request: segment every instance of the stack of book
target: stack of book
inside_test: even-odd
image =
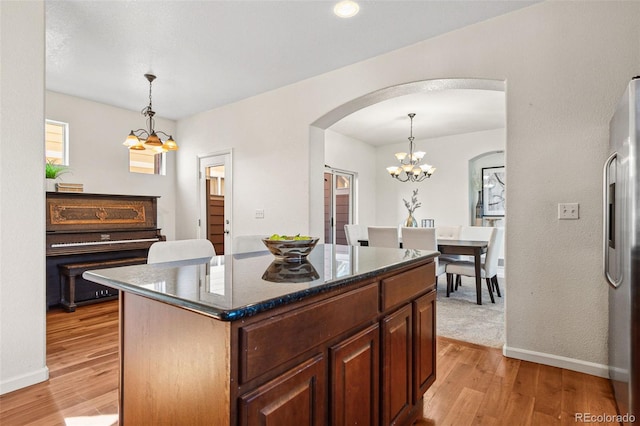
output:
[[[56,188],[57,192],[83,192],[83,184],[79,183],[56,183]]]

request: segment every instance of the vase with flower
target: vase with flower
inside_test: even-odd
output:
[[[418,202],[417,197],[418,189],[414,189],[413,193],[410,201],[403,199],[406,209],[407,208],[409,215],[406,220],[404,226],[407,227],[418,227],[417,221],[413,215],[414,211],[422,205]]]

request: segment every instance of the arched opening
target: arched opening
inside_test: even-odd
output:
[[[438,158],[438,169],[432,178],[419,184],[424,217],[435,219],[435,226],[455,224],[465,225],[504,226],[505,221],[481,216],[476,224],[475,210],[479,188],[475,185],[473,171],[481,174],[484,167],[504,165],[504,153],[506,146],[505,82],[485,79],[439,79],[408,83],[379,90],[345,103],[316,120],[310,128],[310,231],[316,235],[324,235],[323,171],[326,166],[348,169],[358,173],[356,202],[359,217],[357,223],[368,225],[391,225],[400,223],[407,214],[401,199],[409,197],[416,184],[400,183],[389,177],[384,166],[393,159],[393,147],[376,146],[356,152],[345,147],[352,142],[347,137],[333,143],[335,125],[345,118],[385,102],[396,102],[415,94],[435,94],[458,91],[482,91],[493,92],[503,105],[501,128],[466,134],[462,137],[427,137],[422,143],[435,144],[430,148],[426,148],[428,158]],[[341,158],[349,159],[349,166],[334,163],[336,157],[325,156],[325,146],[339,146]],[[438,152],[450,142],[461,140],[470,145],[454,147],[444,155]],[[410,131],[407,126],[405,135],[400,132],[394,143],[404,143]],[[451,206],[444,206],[442,201],[444,194],[453,200]],[[415,117],[427,120],[432,116],[423,114]],[[368,163],[369,171],[365,171],[358,166]],[[456,197],[449,197],[455,187]],[[403,110],[400,115],[406,116],[407,110]],[[417,143],[421,135],[415,134]],[[369,181],[364,180],[369,172]]]

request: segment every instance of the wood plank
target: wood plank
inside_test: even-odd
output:
[[[461,426],[474,424],[476,413],[483,399],[484,395],[482,392],[477,391],[464,387],[454,402],[455,410],[451,410],[443,420],[443,424],[448,425],[457,425]]]

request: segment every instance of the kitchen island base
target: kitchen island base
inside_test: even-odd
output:
[[[210,425],[343,425],[352,424],[375,425],[410,425],[422,415],[423,395],[435,379],[435,266],[432,257],[423,257],[406,265],[397,266],[287,304],[233,320],[223,320],[198,310],[121,289],[120,300],[121,375],[120,380],[120,424],[126,426],[169,424]]]

